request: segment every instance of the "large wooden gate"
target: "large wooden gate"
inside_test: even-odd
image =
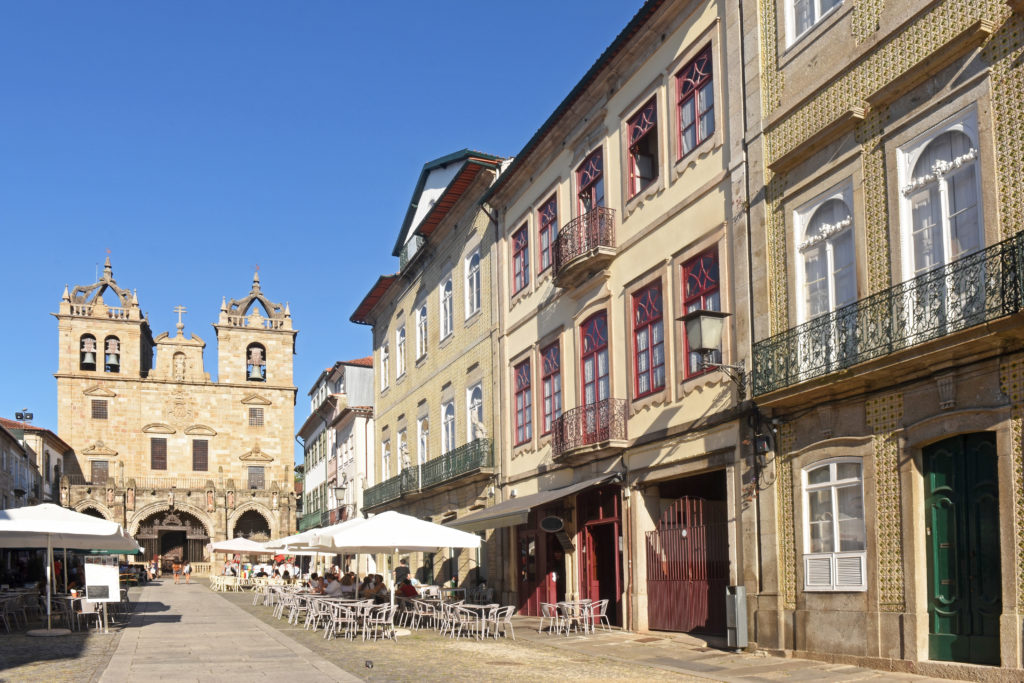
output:
[[[648,532],[646,541],[647,559],[648,622],[651,629],[660,630],[703,633],[720,635],[725,633],[725,594],[728,581],[728,529],[725,503],[693,497],[682,497],[663,513],[657,530]]]

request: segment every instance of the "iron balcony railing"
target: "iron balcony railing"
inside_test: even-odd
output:
[[[430,488],[452,480],[481,468],[493,466],[493,454],[492,441],[488,439],[477,439],[422,464],[407,467],[398,475],[367,489],[364,493],[364,507],[369,508],[397,499],[405,494]]]
[[[576,218],[562,226],[553,243],[553,266],[556,275],[575,259],[598,247],[615,248],[615,210],[610,208],[598,207]]]
[[[1014,237],[940,267],[754,344],[753,349],[753,394],[760,395],[816,378],[1017,312],[1024,302],[1024,232]]]
[[[611,440],[627,440],[626,400],[612,398],[566,411],[552,422],[552,449],[555,456],[580,447],[596,444]]]
[[[401,475],[398,475],[366,489],[363,494],[364,502],[364,507],[369,508],[400,498],[402,492],[401,479]]]
[[[422,237],[418,235],[413,235],[411,239],[404,245],[400,252],[400,270],[404,270],[413,257],[424,245],[426,240]]]
[[[298,531],[301,532],[321,526],[321,512],[317,511],[317,512],[308,513],[301,516],[298,521]]]

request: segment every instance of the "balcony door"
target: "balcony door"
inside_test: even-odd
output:
[[[607,431],[607,417],[602,421],[601,405],[610,398],[607,316],[605,312],[601,312],[586,320],[581,329],[581,362],[582,392],[585,409],[584,424],[584,444],[590,444],[601,440],[601,434]]]
[[[904,202],[905,246],[904,271],[906,278],[915,280],[913,294],[903,298],[907,309],[899,322],[907,325],[913,334],[926,338],[948,333],[981,322],[985,311],[985,269],[982,251],[984,238],[980,207],[980,183],[976,137],[971,120],[951,124],[903,156],[910,174],[905,174],[901,190]]]

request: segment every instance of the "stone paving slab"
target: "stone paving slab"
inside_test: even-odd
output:
[[[229,602],[216,599],[207,587],[197,582],[190,584],[152,584],[142,588],[133,617],[99,680],[103,683],[156,679],[211,681],[234,679],[250,682],[290,680],[299,672],[303,681],[356,681],[360,680],[261,622]]]

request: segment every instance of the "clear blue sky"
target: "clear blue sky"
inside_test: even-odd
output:
[[[377,276],[398,269],[390,252],[423,163],[465,147],[513,157],[636,12],[642,0],[456,1],[370,3],[333,1],[135,2],[4,2],[0,10],[0,218],[4,323],[0,343],[0,415],[11,418],[25,406],[35,414],[35,424],[56,430],[56,313],[64,285],[91,284],[109,248],[117,283],[136,289],[154,333],[174,330],[176,304],[187,306],[186,331],[206,339],[205,369],[216,377],[216,342],[212,328],[222,297],[243,297],[258,263],[265,294],[274,301],[289,301],[298,334],[295,376],[299,390],[296,425],[309,413],[306,393],[324,366],[372,353],[370,330],[347,319]]]

